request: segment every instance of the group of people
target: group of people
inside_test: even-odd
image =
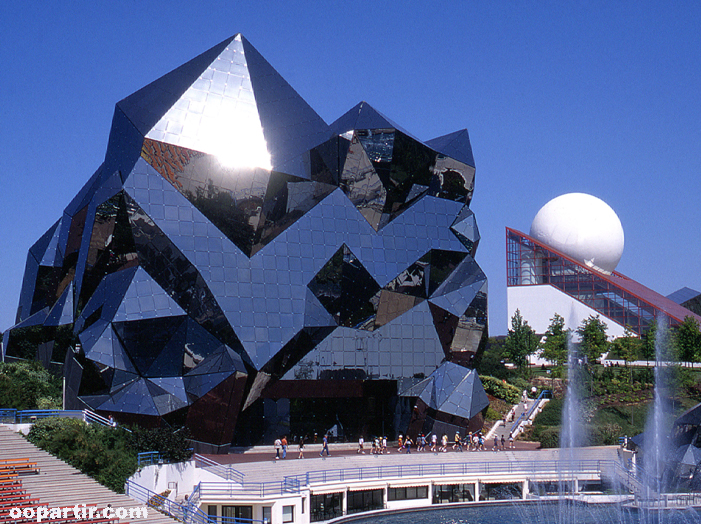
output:
[[[414,445],[417,452],[429,450],[433,452],[447,452],[449,448],[449,438],[445,433],[441,438],[439,447],[437,434],[432,434],[429,439],[425,434],[420,434],[415,441],[409,436],[399,435],[397,443],[397,451],[410,454]],[[455,433],[452,450],[459,452],[468,451],[486,451],[488,445],[482,432],[471,432],[463,438],[459,432]],[[388,453],[387,436],[375,437],[372,441],[371,454],[383,454]],[[500,450],[505,450],[507,446],[507,440],[502,433],[501,438],[495,435],[491,449],[496,452]],[[364,438],[360,437],[358,443],[357,454],[365,454],[365,443]],[[508,436],[508,445],[510,449],[514,448],[513,434]]]
[[[279,438],[274,441],[275,456],[275,460],[284,459],[287,457],[288,443],[287,436],[283,436],[282,439]],[[305,437],[303,436],[298,439],[298,459],[304,459]],[[324,452],[328,457],[330,454],[328,444],[328,435],[324,435],[322,442],[322,449],[319,456],[323,456]],[[315,432],[314,437],[314,443],[316,443],[317,435]]]
[[[438,437],[435,433],[430,436],[430,442],[426,435],[420,433],[415,442],[408,436],[399,435],[397,451],[409,454],[415,444],[417,453],[428,449],[432,452],[447,452],[449,447],[449,437],[444,433],[440,440],[440,446],[438,446]],[[470,451],[486,451],[487,444],[481,431],[471,432],[463,438],[459,432],[455,433],[452,449],[457,452]],[[371,454],[389,454],[387,437],[375,436],[371,444]],[[276,460],[285,459],[287,455],[288,444],[287,437],[283,435],[282,439],[276,439],[274,443]],[[506,449],[506,439],[502,433],[500,440],[495,434],[491,450],[495,452]],[[328,444],[328,435],[323,435],[321,455],[330,456]],[[358,441],[357,454],[365,454],[365,439],[361,436]],[[300,437],[298,445],[299,449],[298,458],[304,459],[304,437]],[[509,434],[508,445],[510,449],[514,448],[513,434]]]
[[[387,437],[385,436],[381,437],[375,436],[371,443],[371,454],[382,454],[389,453],[387,443]],[[361,436],[358,441],[358,445],[357,454],[365,454],[365,442],[363,437]]]

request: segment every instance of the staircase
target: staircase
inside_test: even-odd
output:
[[[33,445],[20,435],[3,426],[0,426],[0,460],[17,460],[24,459],[36,463],[39,473],[21,475],[22,487],[32,496],[40,499],[39,505],[51,507],[72,507],[78,504],[95,504],[99,508],[105,508],[109,504],[114,508],[140,508],[144,506],[125,495],[113,492],[64,462]],[[176,521],[152,508],[148,508],[148,517],[135,519],[133,521],[145,524],[174,524]],[[123,518],[120,522],[127,522]]]

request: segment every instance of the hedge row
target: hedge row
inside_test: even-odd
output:
[[[511,404],[517,404],[521,399],[521,394],[518,388],[500,379],[489,376],[481,376],[479,377],[486,392],[495,397],[503,400]]]

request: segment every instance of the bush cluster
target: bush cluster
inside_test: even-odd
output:
[[[61,409],[62,381],[50,373],[37,361],[19,361],[10,363],[0,362],[0,407],[4,408],[21,410],[30,409]]]
[[[126,479],[136,471],[137,467],[136,453],[131,446],[129,433],[123,429],[102,426],[95,424],[89,425],[80,420],[64,418],[48,418],[37,421],[32,427],[27,438],[32,443],[73,466],[102,484],[116,492],[123,493]]]
[[[506,401],[511,404],[515,404],[519,402],[521,398],[520,390],[514,386],[500,379],[489,376],[481,376],[479,377],[486,392],[495,397]]]
[[[191,459],[191,453],[187,439],[188,435],[183,431],[174,431],[165,428],[149,429],[135,428],[131,434],[122,427],[113,428],[94,424],[89,425],[81,420],[53,417],[40,420],[32,426],[27,438],[32,443],[73,466],[102,484],[116,492],[123,493],[126,480],[137,471],[137,453],[148,451],[158,451],[166,461],[177,462]]]

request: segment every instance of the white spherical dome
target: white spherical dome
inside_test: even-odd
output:
[[[624,246],[624,232],[620,221],[613,209],[600,199],[590,195],[581,193],[570,193],[555,198],[542,207],[533,220],[530,230],[530,236],[576,260],[604,273],[610,273],[614,270],[621,258]]]

